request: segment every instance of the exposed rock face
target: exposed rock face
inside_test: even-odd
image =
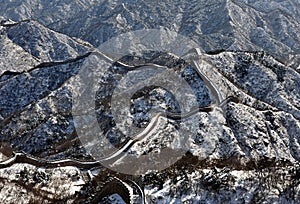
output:
[[[159,172],[150,172],[138,178],[115,173],[95,163],[95,168],[83,168],[75,164],[44,169],[33,164],[24,164],[25,159],[16,160],[15,164],[0,168],[0,198],[7,203],[100,202],[102,195],[112,176],[120,177],[110,185],[127,187],[117,187],[124,200],[142,202],[144,197],[150,203],[210,202],[215,203],[225,202],[238,203],[265,202],[293,203],[300,199],[299,167],[300,155],[300,114],[299,21],[299,2],[295,0],[287,1],[269,1],[267,6],[258,1],[232,1],[152,2],[148,5],[140,1],[120,2],[74,1],[68,2],[36,1],[6,2],[0,9],[1,14],[5,16],[0,18],[0,134],[2,161],[7,160],[13,156],[13,152],[20,152],[50,162],[54,160],[77,159],[84,161],[93,160],[78,138],[72,113],[72,91],[77,90],[71,83],[90,56],[104,56],[94,48],[113,36],[132,30],[163,26],[193,39],[207,52],[202,57],[205,62],[202,66],[203,71],[216,86],[224,98],[234,95],[237,99],[209,111],[199,112],[199,130],[196,135],[188,140],[188,151],[184,157],[168,168]],[[136,69],[126,65],[135,65],[151,63],[165,66],[178,72],[191,86],[201,107],[210,105],[212,101],[208,86],[191,65],[169,53],[154,52],[139,56],[127,56],[112,65],[107,73],[101,73],[95,104],[96,113],[99,124],[105,131],[111,144],[121,146],[128,138],[115,127],[113,117],[110,112],[110,98],[117,83],[126,73]],[[149,112],[152,107],[176,113],[180,110],[171,93],[158,87],[149,87],[134,96],[131,106],[131,113],[135,125],[146,127],[152,116]],[[178,137],[178,122],[171,118],[162,118],[156,130],[148,137],[134,144],[128,152],[139,155],[155,152],[166,146],[174,138]],[[145,188],[144,193],[139,190],[139,186]]]

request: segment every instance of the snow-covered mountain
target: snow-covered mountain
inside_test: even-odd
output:
[[[218,0],[206,1],[202,0],[184,1],[92,1],[85,0],[63,1],[24,0],[26,1],[5,1],[1,3],[0,14],[5,17],[17,21],[28,19],[36,19],[46,26],[59,32],[85,40],[97,47],[98,46],[112,37],[122,33],[134,30],[164,27],[189,37],[196,41],[205,51],[223,50],[264,50],[286,62],[291,63],[291,59],[300,53],[299,39],[300,5],[299,1],[295,0],[269,0],[265,1],[251,0]]]
[[[299,168],[300,154],[300,2],[296,0],[274,0],[258,1],[254,0],[172,1],[91,1],[83,0],[45,1],[41,0],[7,1],[2,0],[0,6],[0,103],[0,149],[2,161],[0,165],[0,199],[5,203],[99,202],[104,197],[113,193],[110,189],[117,189],[117,193],[128,202],[142,203],[144,199],[151,203],[250,203],[261,202],[296,203],[300,198]],[[189,149],[185,155],[169,168],[158,172],[149,172],[139,177],[116,173],[102,166],[76,163],[77,159],[85,162],[93,159],[78,137],[80,130],[75,127],[72,109],[75,95],[84,95],[85,91],[73,85],[88,60],[108,57],[96,48],[112,38],[131,31],[163,28],[171,32],[175,32],[192,40],[205,52],[202,56],[207,63],[200,67],[224,98],[232,96],[236,99],[212,110],[200,112],[197,136],[187,140]],[[113,90],[125,75],[141,65],[152,64],[167,67],[180,73],[196,93],[197,101],[202,106],[210,105],[212,101],[209,84],[196,71],[196,66],[177,58],[174,53],[148,52],[140,56],[127,55],[115,62],[103,73],[99,73],[98,90],[94,102],[98,122],[112,144],[119,148],[128,138],[117,131],[114,119],[109,111]],[[166,110],[176,112],[178,108],[171,93],[157,87],[148,87],[132,97],[131,111],[133,123],[144,127],[148,121],[149,101]],[[178,123],[170,117],[160,118],[157,130],[153,130],[149,136],[133,144],[128,152],[141,155],[158,151],[177,133]],[[51,163],[54,159],[60,161],[62,166]],[[132,168],[139,170],[138,164],[133,163]],[[77,80],[78,87],[84,82]],[[53,167],[44,169],[48,165]]]

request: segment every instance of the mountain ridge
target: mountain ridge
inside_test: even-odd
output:
[[[300,89],[299,18],[300,3],[296,0],[285,1],[273,0],[263,2],[251,0],[236,1],[220,0],[208,1],[142,2],[134,0],[128,1],[43,1],[39,0],[1,1],[0,10],[0,44],[0,166],[10,165],[0,169],[0,201],[11,203],[27,203],[80,202],[87,203],[104,201],[99,196],[103,186],[109,186],[110,178],[117,177],[121,182],[135,179],[143,191],[138,199],[154,203],[210,202],[215,203],[225,202],[240,203],[262,202],[295,203],[299,200],[300,190],[299,186],[300,136]],[[35,158],[27,161],[48,161],[79,160],[83,162],[96,160],[82,144],[77,131],[72,110],[75,95],[84,95],[84,79],[80,80],[78,74],[89,61],[93,65],[103,64],[102,60],[107,58],[102,50],[98,52],[97,46],[117,35],[138,30],[164,27],[197,42],[201,51],[201,69],[215,85],[223,98],[232,97],[238,99],[219,106],[212,104],[208,86],[192,65],[171,53],[154,51],[143,53],[139,56],[127,55],[115,62],[111,62],[107,70],[97,73],[99,89],[95,95],[95,112],[98,124],[106,134],[104,140],[112,146],[119,147],[131,137],[119,133],[109,109],[113,92],[119,81],[128,73],[144,65],[158,64],[176,72],[182,68],[181,76],[190,84],[200,105],[212,105],[208,112],[198,112],[199,120],[197,133],[186,141],[188,148],[187,153],[173,165],[161,171],[148,172],[140,177],[130,176],[115,172],[101,165],[84,168],[75,165],[59,167],[55,161],[53,168],[39,167],[22,161],[12,162],[15,154],[23,158]],[[150,104],[154,103],[159,110],[175,111],[172,94],[156,87],[151,87],[136,94],[131,101],[131,118],[136,122],[147,121]],[[161,116],[157,126],[141,141],[136,141],[129,149],[130,154],[138,156],[160,150],[173,137],[177,136],[178,121]],[[141,166],[133,161],[129,168],[138,170]],[[98,144],[95,139],[90,145],[97,150]]]
[[[292,57],[300,53],[300,48],[297,46],[300,38],[299,31],[299,18],[300,6],[296,6],[300,3],[295,0],[287,1],[270,1],[267,7],[257,1],[234,1],[216,0],[209,2],[205,1],[179,2],[148,2],[148,5],[140,2],[115,2],[111,1],[105,2],[76,1],[68,2],[59,2],[60,8],[69,8],[67,9],[55,9],[58,5],[54,5],[50,2],[42,2],[36,0],[14,6],[15,10],[5,9],[5,5],[0,11],[6,18],[10,18],[18,21],[26,19],[37,19],[47,26],[55,30],[68,35],[80,38],[92,44],[96,47],[110,38],[122,33],[140,29],[157,28],[161,26],[165,27],[182,35],[189,37],[197,42],[204,50],[209,51],[219,49],[244,50],[264,50],[286,62],[289,63]],[[284,26],[290,30],[279,33],[275,33],[283,29],[275,27],[278,26]],[[6,5],[14,5],[14,0]],[[41,13],[49,13],[47,17]],[[41,6],[35,9],[35,4]],[[224,14],[221,16],[217,15],[220,13]],[[68,9],[72,11],[67,13]],[[160,9],[159,13],[155,12]]]

